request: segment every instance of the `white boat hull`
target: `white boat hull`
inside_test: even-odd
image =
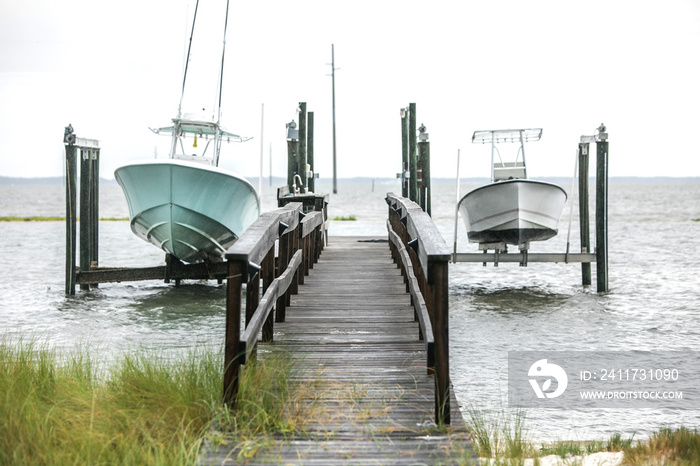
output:
[[[131,228],[136,235],[184,262],[197,262],[205,260],[221,260],[224,253],[260,214],[259,200],[254,188],[242,177],[230,171],[195,162],[167,159],[169,160],[138,162],[118,168],[115,172],[115,177],[123,190],[129,207]]]
[[[566,192],[560,187],[554,184],[538,181],[518,179],[490,183],[466,194],[459,203],[459,209],[467,230],[469,241],[479,243],[501,243],[519,245],[534,241],[544,241],[556,235],[558,231],[558,222],[567,198]]]

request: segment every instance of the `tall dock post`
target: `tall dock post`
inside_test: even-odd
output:
[[[76,148],[74,144],[76,139],[71,125],[65,128],[64,136],[64,140],[66,156],[66,258],[65,295],[75,295],[76,273],[76,259],[77,237],[76,233],[77,195],[76,191],[77,181],[77,171]]]
[[[301,183],[305,188],[307,185],[306,177],[307,151],[307,106],[306,102],[299,102],[299,143],[297,165],[296,172],[301,179]]]
[[[80,270],[85,271],[97,266],[99,216],[98,201],[99,179],[99,149],[85,147],[81,147],[80,182]],[[88,290],[91,285],[81,284],[80,290]]]
[[[430,165],[430,150],[429,135],[426,131],[426,127],[422,124],[419,128],[418,143],[418,168],[421,172],[420,183],[420,196],[419,196],[421,208],[429,215],[431,215],[431,188]]]
[[[608,164],[608,135],[605,127],[602,123],[599,128],[596,140],[597,152],[596,195],[596,227],[597,287],[598,292],[609,292],[608,277]]]
[[[409,194],[409,189],[408,185],[409,181],[409,160],[408,137],[408,107],[403,107],[400,112],[401,119],[402,149],[402,170],[400,174],[402,190],[402,197],[408,198]]]
[[[297,167],[297,158],[299,133],[296,122],[293,119],[291,122],[286,124],[287,132],[287,153],[288,157],[287,164],[287,185],[293,194],[294,175]]]
[[[309,167],[309,176],[307,180],[307,185],[309,192],[315,192],[315,181],[314,158],[314,112],[308,112],[307,117],[307,163]]]
[[[417,191],[418,191],[417,182],[417,158],[416,135],[416,103],[409,103],[408,122],[408,137],[409,159],[410,182],[409,183],[409,199],[414,202],[418,202]]]
[[[578,175],[579,183],[579,215],[580,231],[581,253],[590,253],[590,238],[589,191],[589,156],[590,142],[584,142],[585,136],[582,136],[582,140],[579,144],[578,155],[579,160],[578,163],[579,171]],[[581,262],[582,281],[582,285],[587,286],[591,285],[591,264],[587,262]]]
[[[64,141],[66,156],[66,261],[65,294],[74,295],[77,278],[76,267],[77,245],[77,182],[78,178],[77,149],[80,149],[81,158],[80,171],[80,271],[89,271],[92,267],[97,265],[98,231],[99,218],[98,207],[99,175],[99,142],[95,139],[77,138],[70,123],[64,130]],[[90,285],[81,284],[81,290],[89,289]]]

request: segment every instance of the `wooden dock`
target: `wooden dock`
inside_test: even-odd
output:
[[[311,419],[304,432],[283,438],[244,462],[248,464],[302,464],[306,465],[357,464],[469,464],[473,454],[456,400],[450,395],[451,425],[438,428],[435,423],[435,376],[427,371],[426,341],[419,339],[419,326],[401,271],[393,261],[387,239],[333,237],[286,308],[286,320],[275,324],[273,345],[284,349],[303,361],[299,379],[312,387],[316,415]],[[242,461],[235,449],[208,445],[202,452],[200,464],[235,464]]]

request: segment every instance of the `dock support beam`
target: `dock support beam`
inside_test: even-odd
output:
[[[601,124],[598,130],[598,137],[596,142],[597,150],[596,198],[596,224],[597,292],[609,292],[608,279],[608,187],[608,137],[605,126]]]

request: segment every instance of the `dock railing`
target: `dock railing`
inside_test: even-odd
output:
[[[437,424],[450,424],[449,337],[449,324],[448,265],[451,258],[451,251],[438,231],[430,216],[411,200],[388,193],[386,199],[389,209],[387,225],[389,237],[389,245],[394,259],[401,269],[415,312],[415,317],[420,325],[420,337],[426,342],[427,364],[428,371],[435,376],[435,415]]]
[[[260,336],[263,342],[273,341],[273,311],[276,307],[275,321],[284,323],[286,306],[290,304],[291,294],[296,293],[300,284],[318,259],[324,244],[324,232],[325,216],[321,210],[303,214],[301,203],[295,202],[260,216],[241,236],[225,254],[228,265],[226,311],[226,327],[224,365],[224,401],[230,406],[235,406],[239,385],[241,366],[250,360]],[[243,285],[246,284],[245,311],[245,326],[241,334]],[[262,297],[259,291],[262,280]]]

